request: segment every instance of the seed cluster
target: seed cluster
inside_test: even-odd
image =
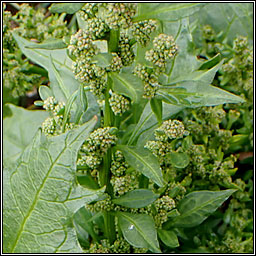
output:
[[[119,45],[118,50],[118,54],[122,60],[122,64],[125,66],[127,66],[131,65],[135,57],[135,55],[130,44],[131,39],[130,39],[128,35],[123,32],[124,33],[120,33]]]
[[[115,115],[121,115],[126,111],[129,109],[130,102],[129,101],[127,98],[121,95],[117,94],[113,92],[109,100],[110,105],[112,110]]]
[[[151,19],[150,20],[146,20],[133,23],[133,24],[131,27],[132,34],[138,43],[139,42],[142,46],[146,46],[146,45],[150,39],[150,35],[156,28],[156,21]]]
[[[79,153],[78,164],[81,165],[86,165],[90,168],[92,169],[96,169],[101,162],[103,157],[106,153],[108,149],[116,143],[117,139],[116,135],[112,135],[112,127],[105,127],[103,128],[99,128],[92,132],[89,137],[84,143]]]
[[[164,70],[166,66],[167,60],[172,58],[177,54],[178,48],[174,41],[173,37],[165,34],[159,34],[158,36],[154,38],[153,43],[153,49],[147,51],[145,55],[145,59],[153,63],[162,70]]]

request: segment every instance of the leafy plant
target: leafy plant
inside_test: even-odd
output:
[[[218,52],[210,51],[212,45],[221,44],[209,25],[202,27],[201,44],[194,44],[193,38],[196,19],[203,10],[207,10],[211,4],[193,3],[54,3],[48,8],[54,14],[35,22],[48,27],[42,35],[35,24],[27,31],[34,9],[26,5],[16,14],[16,18],[27,16],[18,29],[8,32],[9,37],[30,62],[32,66],[38,65],[48,74],[49,86],[41,85],[38,90],[41,99],[33,103],[42,110],[30,111],[9,104],[9,114],[4,120],[4,210],[3,214],[4,230],[4,253],[125,253],[248,252],[252,252],[252,176],[249,171],[241,177],[235,164],[239,156],[235,155],[251,137],[252,129],[246,129],[246,116],[252,109],[249,89],[243,89],[245,84],[250,88],[252,76],[252,51],[245,38],[239,36],[231,47],[226,44],[229,32],[223,37],[223,49]],[[27,40],[29,31],[38,35],[40,43]],[[73,33],[69,35],[64,17],[70,14],[68,26]],[[240,72],[239,77],[235,79],[233,69],[229,72],[230,65]],[[229,5],[235,10],[234,17],[240,17],[236,6]],[[237,129],[233,135],[231,128]],[[11,130],[13,126],[20,129]],[[236,238],[232,234],[236,230]]]

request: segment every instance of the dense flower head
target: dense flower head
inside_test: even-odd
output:
[[[85,29],[91,35],[93,40],[99,39],[103,37],[104,37],[105,33],[109,31],[109,29],[107,25],[102,19],[97,17],[93,17],[93,18],[87,20],[86,24]]]
[[[132,17],[135,15],[136,11],[136,4],[132,3],[105,3],[107,4],[103,4],[106,9],[106,17],[105,21],[111,29],[126,28],[127,28],[132,25]]]
[[[153,70],[144,66],[140,64],[138,64],[134,67],[133,74],[139,77],[144,83],[144,92],[143,97],[149,99],[155,96],[156,92],[160,86],[158,82],[158,77],[160,73],[157,72],[160,71],[155,69]]]
[[[136,174],[127,174],[124,176],[119,177],[113,176],[110,181],[113,187],[114,193],[116,195],[120,196],[126,193],[127,192],[135,189],[138,188],[138,183]]]
[[[177,54],[178,48],[174,41],[173,37],[165,34],[159,34],[158,36],[154,38],[153,43],[153,49],[147,51],[145,55],[145,59],[149,61],[154,63],[154,65],[155,65],[161,69],[165,69],[167,60],[172,58]]]
[[[110,71],[115,72],[120,71],[123,65],[122,63],[122,59],[119,57],[117,53],[112,53],[112,57],[113,56],[111,61],[110,70]]]
[[[204,25],[202,31],[203,29],[203,36],[207,41],[211,41],[215,40],[216,37],[215,32],[210,25]]]
[[[98,11],[98,8],[100,4],[98,3],[85,3],[84,5],[79,12],[78,12],[80,16],[83,20],[87,20],[87,19],[95,17],[95,15]]]
[[[106,127],[102,128],[99,128],[92,132],[89,137],[84,143],[79,153],[78,162],[81,165],[87,165],[89,168],[94,169],[98,167],[98,166],[101,162],[103,157],[106,153],[108,149],[116,143],[117,139],[116,135],[112,134],[112,127]]]
[[[71,36],[70,40],[70,44],[68,47],[69,53],[74,56],[77,57],[78,57],[82,56],[88,60],[92,57],[98,53],[98,51],[97,46],[93,44],[92,36],[88,31],[80,29],[78,32]]]
[[[110,106],[112,110],[115,115],[121,115],[126,111],[129,109],[130,104],[129,100],[125,97],[114,92],[113,91],[109,100]]]
[[[113,156],[113,160],[111,164],[111,168],[110,169],[112,174],[115,176],[119,177],[125,174],[126,169],[128,168],[128,164],[127,164],[123,155],[121,151],[117,150],[114,154]]]
[[[129,36],[124,33],[120,33],[120,36],[118,50],[119,48],[118,53],[119,56],[122,60],[122,64],[125,66],[129,66],[128,65],[132,64],[133,61],[135,56],[133,50],[132,51],[132,46],[130,44],[130,40]]]
[[[171,120],[164,121],[160,127],[155,130],[155,138],[158,140],[163,141],[167,141],[168,139],[172,139],[181,138],[188,133],[185,132],[185,130],[184,126],[182,122],[178,120],[173,120],[169,119]]]
[[[131,30],[134,37],[141,45],[145,46],[148,42],[150,39],[150,35],[156,28],[157,21],[151,19],[150,20],[146,20],[133,23]]]

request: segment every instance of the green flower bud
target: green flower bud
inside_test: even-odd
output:
[[[129,109],[130,104],[129,100],[125,97],[121,95],[117,94],[113,92],[109,100],[109,105],[110,103],[111,108],[115,115],[121,115],[126,111]]]

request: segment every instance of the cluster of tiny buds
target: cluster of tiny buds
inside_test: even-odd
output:
[[[130,40],[128,36],[124,33],[120,33],[120,36],[118,50],[119,48],[118,53],[119,57],[121,57],[122,63],[124,66],[128,66],[128,65],[132,64],[133,61],[135,57],[134,53],[130,44]]]
[[[177,54],[178,48],[174,41],[173,37],[165,34],[159,34],[158,36],[154,38],[153,43],[153,49],[147,51],[145,55],[145,59],[153,63],[162,70],[166,67],[166,64],[167,60],[172,58]]]
[[[151,99],[150,98],[154,97],[156,92],[159,87],[158,80],[159,73],[158,71],[160,70],[155,69],[153,70],[146,67],[140,64],[137,64],[134,69],[133,71],[133,75],[134,74],[140,78],[144,83],[144,92],[143,97]]]
[[[112,177],[110,181],[113,187],[114,192],[116,196],[120,196],[126,193],[127,192],[135,189],[138,188],[138,183],[136,174],[127,174],[124,176],[119,177],[113,176]]]
[[[129,109],[130,104],[129,100],[125,97],[114,92],[112,92],[112,94],[109,100],[109,103],[112,110],[115,115],[121,115],[126,111]]]
[[[88,204],[87,207],[91,212],[95,212],[110,211],[114,209],[114,205],[111,200],[111,198],[108,194],[107,197],[107,198],[103,200],[97,201],[96,203]]]
[[[169,119],[171,120],[164,121],[160,127],[155,130],[155,138],[160,141],[167,141],[170,139],[182,138],[183,136],[187,136],[188,134],[187,130],[186,132],[182,122],[178,120],[173,120]]]
[[[65,107],[65,103],[63,102],[59,102],[52,96],[49,97],[45,100],[44,101],[43,107],[46,111],[53,112],[51,113],[55,116],[57,116],[60,111]]]
[[[99,52],[98,51],[97,47],[93,43],[91,34],[87,31],[80,29],[76,34],[72,35],[70,41],[70,45],[68,46],[68,50],[70,54],[76,57],[78,57],[80,56],[84,58],[89,59]]]
[[[109,27],[107,25],[102,19],[97,17],[93,17],[93,18],[87,20],[85,28],[85,30],[89,32],[89,33],[92,37],[93,40],[99,39],[103,37],[104,37],[105,33],[107,33],[109,31]]]
[[[106,8],[106,17],[105,21],[111,29],[126,28],[127,28],[132,25],[132,17],[135,15],[136,11],[136,4],[132,3],[107,3],[102,5]]]
[[[112,55],[113,56],[111,62],[110,67],[110,71],[114,72],[119,71],[120,71],[123,65],[122,63],[122,59],[118,56],[118,54],[113,52]]]
[[[208,41],[214,41],[216,36],[215,33],[215,32],[210,25],[204,25],[202,30],[203,32],[203,38],[207,40]]]
[[[81,8],[82,9],[78,12],[80,16],[83,20],[87,20],[89,18],[95,17],[95,13],[99,12],[98,11],[98,6],[101,4],[95,3],[87,3]]]
[[[101,162],[103,157],[107,151],[111,146],[115,145],[117,139],[116,135],[112,134],[113,127],[105,127],[103,128],[99,128],[92,132],[89,137],[84,143],[80,151],[80,156],[78,159],[78,163],[82,165],[86,164],[88,167],[94,169],[98,167],[98,166]]]
[[[131,28],[132,34],[138,43],[139,42],[142,46],[146,46],[146,45],[150,39],[150,35],[156,28],[157,21],[150,19],[150,20],[146,20],[133,23],[132,27]]]
[[[112,174],[115,176],[119,177],[125,174],[126,169],[128,168],[128,164],[127,164],[123,155],[121,151],[117,150],[114,154],[113,156],[113,160],[111,164],[111,168],[110,169]]]

